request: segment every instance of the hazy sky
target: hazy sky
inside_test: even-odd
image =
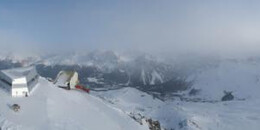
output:
[[[82,50],[105,49],[110,50],[131,49],[160,52],[160,51],[171,52],[202,52],[227,53],[260,52],[260,2],[248,0],[149,0],[86,0],[84,1],[72,0],[0,0],[0,47],[6,50],[37,51]]]

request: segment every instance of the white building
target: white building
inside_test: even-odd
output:
[[[38,82],[39,76],[37,72],[35,67],[24,67],[22,68],[17,68],[5,70],[0,71],[0,87],[4,88],[8,91],[7,92],[11,93],[12,97],[22,97],[29,96],[31,92]]]
[[[78,73],[74,71],[60,71],[58,75],[57,76],[56,81],[55,79],[54,84],[58,87],[64,88],[67,89],[75,89],[75,87],[78,83],[79,85]]]

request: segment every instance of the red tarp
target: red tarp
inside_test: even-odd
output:
[[[85,87],[80,85],[76,85],[75,88],[82,90],[88,93],[90,92],[90,89],[89,88],[85,88]]]

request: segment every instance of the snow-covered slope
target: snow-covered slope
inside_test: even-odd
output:
[[[194,69],[194,72],[189,75],[189,80],[193,81],[191,88],[199,91],[193,95],[189,95],[190,90],[178,93],[184,100],[178,100],[177,96],[174,100],[168,100],[164,102],[157,99],[145,93],[132,88],[125,88],[117,90],[94,93],[109,103],[111,103],[113,107],[117,108],[127,113],[134,113],[134,115],[140,114],[148,118],[151,118],[155,120],[159,120],[163,128],[179,130],[243,130],[247,129],[254,130],[259,130],[260,126],[259,124],[260,120],[260,94],[260,60],[250,60],[244,59],[242,60],[226,59],[204,67],[199,67],[199,69]],[[234,97],[235,97],[233,101],[226,102],[222,102],[221,99],[224,95],[223,91],[233,92]]]
[[[144,115],[147,119],[159,120],[163,128],[179,130],[243,130],[247,129],[254,130],[259,130],[260,114],[260,94],[260,60],[252,59],[237,59],[214,60],[209,62],[206,60],[201,63],[201,61],[190,64],[180,65],[182,70],[187,70],[188,81],[192,81],[192,85],[190,89],[177,93],[169,89],[162,89],[166,86],[159,86],[163,82],[173,79],[180,79],[170,71],[173,67],[145,58],[139,58],[139,60],[133,60],[129,66],[121,66],[122,61],[118,60],[111,52],[109,58],[101,59],[96,55],[86,60],[100,67],[107,66],[108,70],[112,68],[119,70],[105,73],[97,69],[98,73],[92,68],[78,69],[82,76],[92,82],[99,83],[103,87],[107,87],[104,83],[108,83],[113,82],[116,87],[120,83],[124,83],[131,87],[114,90],[93,92],[89,95],[78,91],[67,91],[57,88],[42,78],[39,85],[32,96],[27,98],[12,98],[0,89],[0,126],[4,129],[10,128],[17,129],[117,129],[148,129],[146,125],[140,125],[128,116],[141,119]],[[147,92],[154,87],[159,89],[159,95],[168,92],[178,96],[171,100],[162,101],[148,94],[133,88],[136,85],[145,85],[145,89],[139,89]],[[233,92],[234,100],[227,102],[221,102],[221,99],[224,95],[223,91]],[[20,104],[22,108],[19,113],[15,113],[8,107],[15,103]],[[166,85],[172,89],[176,82]],[[192,88],[198,91],[194,94],[189,93]],[[81,57],[74,61],[83,61],[86,57]],[[68,63],[76,64],[77,62],[68,61]],[[124,77],[122,82],[118,82],[120,78]],[[45,73],[53,72],[52,68],[50,70]],[[54,58],[54,61],[59,61]]]
[[[260,123],[260,101],[258,100],[241,101],[219,102],[214,103],[190,102],[179,101],[177,100],[173,101],[169,101],[163,102],[145,93],[133,88],[122,88],[124,89],[105,91],[107,92],[99,92],[93,93],[105,101],[116,109],[122,110],[125,114],[134,115],[137,119],[143,116],[149,119],[158,120],[161,124],[162,128],[178,130],[243,130],[247,129],[254,130],[259,130],[260,126],[259,121]]]
[[[199,97],[214,100],[220,100],[223,95],[224,95],[223,91],[232,91],[236,99],[246,99],[244,100],[259,99],[260,97],[259,93],[260,91],[260,62],[258,61],[252,62],[254,61],[242,60],[223,60],[216,66],[214,66],[201,70],[196,73],[193,73],[189,78],[193,80],[194,80],[193,88],[200,89]]]
[[[174,127],[178,125],[180,119],[185,119],[185,117],[176,112],[172,104],[169,104],[157,99],[158,98],[153,98],[152,96],[138,90],[134,88],[125,88],[117,90],[112,90],[104,92],[98,92],[94,93],[94,94],[102,99],[112,106],[123,111],[124,112],[130,115],[132,114],[135,115],[141,114],[141,115],[146,117],[147,119],[151,118],[155,120],[159,120],[163,128],[176,128]]]
[[[53,84],[42,78],[41,77],[39,83],[31,96],[26,98],[13,98],[8,94],[1,89],[0,90],[0,128],[3,130],[16,130],[14,129],[23,130],[47,130],[45,129],[52,130],[104,130],[136,130],[149,129],[144,125],[140,125],[129,117],[120,111],[114,109],[108,106],[100,99],[79,91],[68,91],[58,88],[54,87]],[[10,106],[15,103],[21,105],[21,110],[17,113],[11,110]]]

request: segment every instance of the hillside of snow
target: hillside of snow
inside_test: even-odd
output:
[[[141,125],[136,122],[127,115],[106,105],[103,101],[97,98],[80,91],[69,91],[54,87],[52,83],[49,82],[43,78],[40,78],[39,83],[34,91],[30,97],[24,98],[13,98],[2,89],[0,89],[0,128],[3,130],[57,130],[106,130],[147,130],[149,126]],[[15,103],[21,105],[21,110],[17,113],[10,109],[10,106]]]
[[[137,119],[141,115],[155,120],[159,120],[163,128],[179,130],[246,130],[244,129],[257,130],[260,128],[260,102],[259,98],[260,88],[260,62],[255,60],[251,61],[245,60],[223,60],[215,64],[200,68],[195,71],[188,77],[193,83],[189,90],[183,92],[179,92],[178,97],[169,98],[168,100],[162,101],[146,93],[130,87],[121,89],[93,93],[114,107],[119,109],[126,113],[135,115]],[[224,102],[220,100],[224,95],[224,91],[232,92],[234,96],[234,100]],[[193,95],[188,94],[191,89],[196,89],[197,93]]]
[[[256,60],[222,60],[224,61],[220,61],[217,65],[202,69],[190,75],[189,78],[194,81],[193,84],[192,88],[194,88],[200,90],[200,91],[197,96],[198,97],[210,100],[220,100],[223,95],[224,95],[223,91],[228,91],[232,92],[236,99],[245,100],[258,100],[260,97],[259,93],[260,91],[260,61]]]
[[[105,101],[113,107],[120,110],[129,115],[133,116],[137,119],[142,119],[142,116],[148,119],[158,120],[161,124],[162,128],[178,130],[243,130],[247,129],[254,130],[259,130],[260,126],[259,121],[260,123],[260,100],[239,101],[219,102],[212,103],[206,102],[189,102],[176,100],[174,101],[166,101],[164,102],[134,88],[122,88],[124,89],[106,91],[102,92],[94,92],[94,95]]]
[[[70,69],[78,71],[82,82],[90,86],[94,91],[88,94],[78,91],[68,91],[53,87],[53,84],[42,78],[38,86],[30,97],[26,98],[12,98],[0,88],[0,128],[4,129],[30,129],[56,129],[113,129],[117,130],[148,129],[147,125],[143,124],[145,119],[151,119],[155,121],[159,121],[162,128],[178,130],[246,130],[244,129],[257,130],[260,128],[260,100],[260,62],[259,58],[237,59],[197,59],[189,60],[178,65],[171,65],[144,57],[140,57],[134,60],[120,60],[119,56],[112,53],[100,53],[96,54],[90,54],[86,57],[76,58],[75,62],[69,62],[71,66],[56,65],[50,62],[49,66],[38,66],[39,73],[47,77],[50,75],[56,76],[60,69]],[[234,97],[233,101],[222,102],[221,100],[224,95],[224,91],[231,92]],[[19,66],[19,63],[13,64],[8,61],[1,61],[1,68],[14,67]],[[13,112],[9,106],[15,103],[21,105],[21,111],[17,113]],[[90,61],[92,67],[75,65],[78,61]],[[47,58],[45,61],[64,61],[59,58],[51,60]],[[103,67],[106,68],[105,71],[98,69]],[[181,73],[185,75],[183,79]],[[100,89],[94,87],[98,85]]]
[[[129,115],[132,115],[139,117],[138,115],[140,114],[148,119],[151,118],[155,120],[159,120],[161,124],[162,128],[176,128],[174,127],[178,125],[180,119],[185,119],[185,117],[174,110],[173,104],[171,103],[166,103],[156,98],[154,98],[150,95],[146,93],[140,91],[134,88],[122,88],[124,89],[106,91],[102,92],[92,92],[93,94],[102,99],[115,108],[121,110],[125,113]]]

